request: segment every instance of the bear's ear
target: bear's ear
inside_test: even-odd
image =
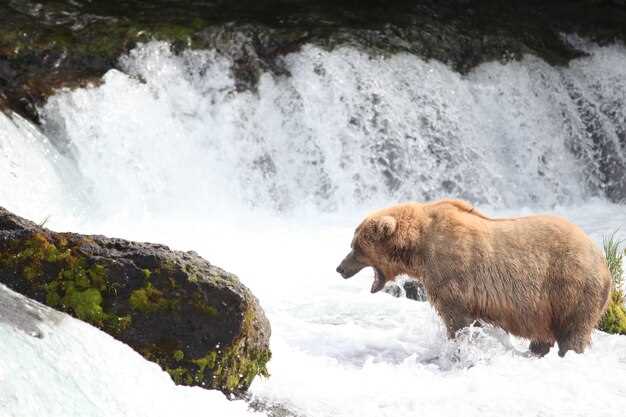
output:
[[[371,237],[374,239],[382,240],[391,237],[395,231],[397,227],[397,222],[395,218],[386,214],[385,216],[374,217],[369,219],[367,223],[367,229]]]

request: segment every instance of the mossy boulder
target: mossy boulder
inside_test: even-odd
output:
[[[0,281],[15,291],[92,324],[132,347],[147,359],[157,363],[170,374],[176,383],[221,390],[226,393],[240,393],[246,390],[257,375],[268,376],[266,365],[271,355],[269,348],[270,325],[256,298],[235,276],[211,264],[193,252],[178,252],[157,244],[139,243],[105,237],[53,232],[0,208]]]

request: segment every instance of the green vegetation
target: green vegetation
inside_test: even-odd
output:
[[[269,377],[269,373],[266,366],[271,358],[271,352],[267,350],[250,349],[248,346],[248,340],[241,336],[238,340],[234,341],[230,347],[222,351],[218,351],[216,363],[213,369],[213,378],[220,381],[220,385],[227,387],[227,390],[236,391],[242,387],[248,387],[256,375],[260,375],[264,377]],[[241,334],[246,336],[254,334],[253,328],[254,318],[254,313],[253,309],[249,307],[244,314]],[[251,306],[250,301],[247,306]]]
[[[133,309],[145,313],[152,313],[169,309],[174,304],[166,299],[161,291],[153,287],[151,283],[148,283],[144,288],[138,289],[132,292],[129,299],[129,303]]]
[[[216,308],[210,305],[205,301],[200,293],[195,293],[192,298],[191,303],[196,311],[209,317],[213,317],[218,315],[218,312]]]
[[[184,352],[181,351],[181,350],[177,350],[173,352],[173,357],[176,362],[179,362],[184,359]]]
[[[250,347],[248,336],[252,334],[253,310],[249,308],[244,315],[241,335],[227,347],[217,347],[213,350],[207,352],[204,356],[189,360],[178,350],[172,351],[171,355],[174,359],[174,365],[170,362],[165,363],[160,360],[164,355],[155,353],[168,347],[162,346],[154,346],[142,352],[144,356],[159,363],[170,375],[175,383],[185,385],[200,385],[206,387],[218,387],[227,392],[239,392],[247,388],[258,374],[268,378],[267,363],[272,358],[269,350]]]
[[[626,250],[623,246],[624,242],[615,238],[615,232],[609,237],[604,239],[603,245],[607,264],[613,281],[613,288],[610,295],[609,305],[605,314],[598,325],[599,329],[608,333],[626,335],[626,308],[624,304],[624,291],[623,260],[626,255]]]
[[[265,377],[269,376],[266,366],[271,357],[271,353],[267,350],[250,352],[245,350],[244,338],[236,341],[228,348],[212,350],[203,357],[191,360],[196,370],[186,369],[182,367],[170,368],[164,367],[176,384],[190,385],[215,386],[222,387],[229,392],[237,392],[248,387],[256,375],[260,375]]]
[[[53,239],[43,233],[36,233],[29,237],[12,242],[10,250],[0,253],[0,267],[6,267],[18,273],[34,291],[44,293],[46,304],[73,315],[78,318],[100,328],[116,334],[128,327],[131,321],[130,315],[121,317],[104,311],[103,305],[103,293],[111,290],[104,265],[92,262],[71,247],[65,238]]]

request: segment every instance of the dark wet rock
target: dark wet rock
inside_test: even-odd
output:
[[[192,252],[178,252],[161,245],[69,233],[55,233],[14,215],[0,207],[0,282],[28,297],[90,323],[129,345],[148,359],[157,363],[168,372],[177,383],[219,389],[226,393],[239,393],[246,390],[256,375],[267,375],[266,364],[270,358],[269,342],[270,326],[256,298],[235,276],[211,264]],[[25,321],[24,326],[30,329],[35,324]]]
[[[397,298],[404,297],[414,300],[419,301],[426,301],[427,299],[426,292],[423,286],[419,281],[412,279],[404,279],[397,282],[391,282],[385,286],[384,291],[385,292]]]
[[[383,291],[388,294],[392,295],[394,297],[399,298],[403,296],[403,291],[401,287],[401,286],[394,282],[389,284],[388,284],[384,287]]]
[[[232,55],[234,63],[233,71],[240,89],[255,89],[261,70],[283,75],[282,57],[309,42],[330,49],[343,45],[352,45],[375,54],[388,54],[401,51],[444,62],[463,73],[485,61],[517,59],[527,53],[538,55],[552,64],[561,65],[584,53],[568,43],[561,34],[572,33],[603,43],[626,39],[626,8],[621,0],[554,0],[550,1],[490,0],[336,0],[280,0],[191,2],[179,0],[114,0],[110,1],[66,0],[47,2],[12,0],[0,4],[0,107],[9,108],[34,121],[38,121],[37,109],[54,90],[63,86],[77,86],[99,79],[107,70],[117,67],[119,56],[140,42],[158,39],[171,42],[176,50],[190,47],[219,49]]]
[[[403,287],[407,298],[412,299],[418,301],[427,301],[426,293],[425,289],[421,283],[415,280],[408,280],[404,282]]]

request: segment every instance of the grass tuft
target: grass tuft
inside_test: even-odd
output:
[[[626,307],[624,304],[624,278],[623,261],[626,254],[626,250],[624,247],[624,241],[616,239],[616,232],[613,232],[610,236],[603,239],[603,247],[606,261],[612,279],[613,285],[611,292],[607,311],[601,319],[598,325],[599,329],[608,333],[626,335]]]

